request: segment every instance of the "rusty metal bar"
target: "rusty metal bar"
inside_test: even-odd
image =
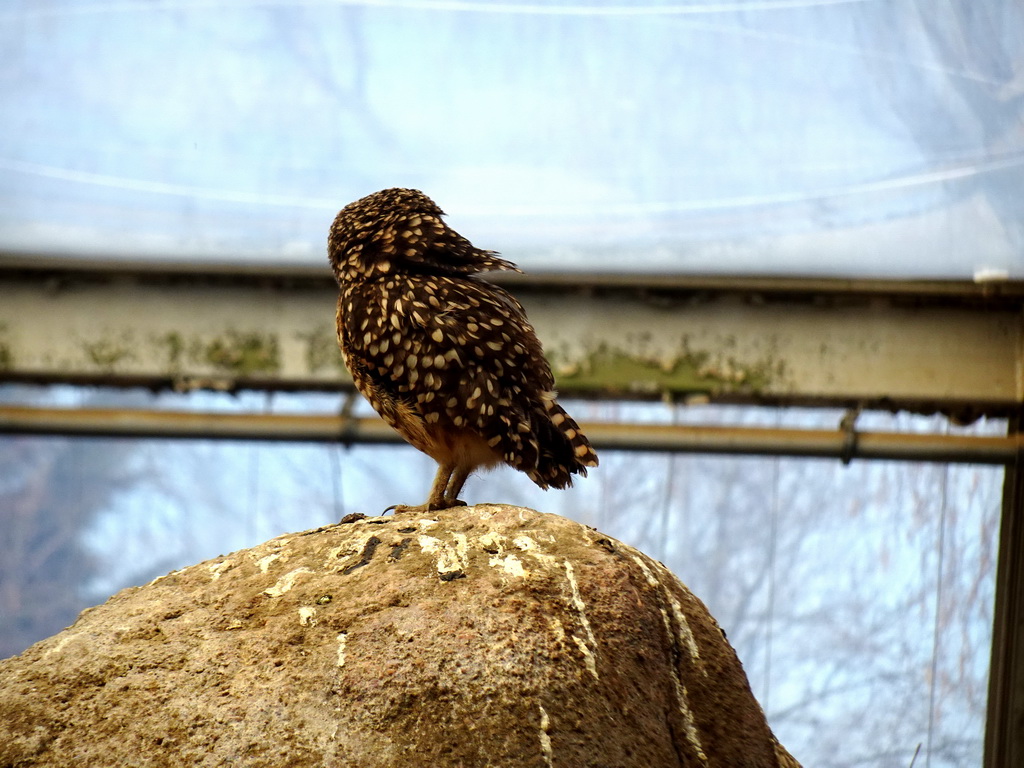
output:
[[[598,449],[815,457],[845,459],[879,459],[991,464],[1008,464],[1024,446],[1022,435],[992,437],[918,433],[857,432],[853,441],[849,432],[830,430],[605,423],[587,423],[583,428]],[[0,406],[0,433],[147,438],[171,438],[364,443],[401,443],[399,436],[377,417],[353,418],[337,415],[302,415],[139,410],[43,408]]]

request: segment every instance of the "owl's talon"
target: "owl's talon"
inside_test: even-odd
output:
[[[398,504],[389,506],[382,512],[382,516],[391,510],[394,514],[417,513],[425,513],[434,512],[457,507],[467,506],[467,502],[457,499],[453,501],[446,501],[442,503],[432,503],[428,502],[420,505],[413,506]]]

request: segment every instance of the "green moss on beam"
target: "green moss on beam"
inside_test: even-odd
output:
[[[281,369],[280,346],[276,335],[251,332],[247,333],[228,331],[223,334],[202,344],[196,357],[220,371],[227,372],[239,376],[245,376],[262,373],[276,373]]]
[[[578,391],[643,394],[676,395],[703,393],[714,395],[729,394],[754,394],[767,390],[780,388],[784,383],[784,362],[765,357],[752,363],[742,363],[731,357],[713,358],[708,352],[684,352],[674,356],[657,359],[604,348],[571,358],[562,354],[552,354],[552,364],[559,386]]]

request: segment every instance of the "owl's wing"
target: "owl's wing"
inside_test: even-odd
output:
[[[568,485],[568,477],[547,477],[537,469],[555,463],[574,467],[576,463],[564,430],[551,421],[560,408],[554,403],[554,379],[535,333],[518,301],[502,289],[475,278],[428,275],[407,275],[392,282],[378,283],[376,296],[354,302],[355,314],[344,323],[354,331],[348,341],[348,353],[372,381],[382,404],[398,404],[419,414],[427,427],[469,429],[481,436],[506,463],[531,475],[538,484]],[[382,307],[366,315],[375,319],[363,326],[359,306]],[[370,327],[380,317],[379,328]]]
[[[502,270],[521,272],[514,263],[499,257],[495,251],[479,249],[447,225],[440,216],[432,213],[397,211],[388,215],[373,237],[384,250],[392,250],[401,261],[413,268],[418,267],[425,272],[437,274],[468,275],[479,272]]]

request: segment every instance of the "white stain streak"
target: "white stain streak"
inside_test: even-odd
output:
[[[223,573],[232,568],[234,564],[231,560],[225,560],[209,566],[208,568],[211,575],[211,581],[217,581]]]
[[[479,546],[486,551],[493,551],[500,555],[504,550],[504,537],[494,531],[490,531],[478,537],[477,541]]]
[[[477,541],[478,546],[490,555],[488,563],[490,567],[502,569],[506,575],[518,578],[524,578],[529,574],[519,558],[513,554],[505,554],[504,537],[492,531],[479,537]]]
[[[70,642],[78,636],[75,634],[66,634],[57,641],[54,646],[46,651],[45,656],[49,656],[52,654],[58,653]]]
[[[681,714],[683,719],[685,734],[692,747],[693,747],[697,757],[703,763],[707,763],[708,759],[702,748],[702,744],[699,737],[692,712],[688,705],[688,694],[685,686],[679,682],[678,675],[674,673],[673,678],[677,688],[677,695]]]
[[[316,623],[316,609],[310,606],[300,606],[298,610],[300,625],[305,626],[314,626]]]
[[[484,522],[488,522],[495,516],[497,509],[493,504],[478,504],[473,506],[479,519]]]
[[[337,561],[346,554],[350,554],[353,550],[350,544],[345,544],[328,550],[326,560],[327,565],[331,565],[336,564]]]
[[[515,577],[522,578],[526,576],[527,572],[518,558],[514,554],[509,554],[504,557],[492,556],[489,560],[489,566],[494,567],[501,568],[506,574]]]
[[[659,586],[659,582],[642,558],[637,555],[633,555],[632,558],[636,563],[644,575],[649,586],[655,587]]]
[[[593,676],[595,680],[599,680],[599,675],[596,666],[596,659],[585,641],[576,635],[572,635],[571,638],[576,645],[584,659],[584,663],[587,669]]]
[[[512,542],[514,546],[522,552],[528,553],[540,563],[545,564],[554,562],[556,558],[552,555],[542,551],[540,546],[537,541],[530,537],[525,535],[521,535],[514,538]]]
[[[700,656],[699,649],[691,629],[680,604],[674,597],[669,596],[669,600],[673,618],[674,618],[678,637],[686,648],[693,662],[700,663]],[[701,663],[700,668],[706,677],[707,671]]]
[[[670,660],[672,678],[677,704],[683,723],[685,735],[693,748],[698,758],[703,762],[707,762],[707,758],[702,748],[702,744],[696,727],[694,717],[688,703],[688,693],[685,686],[681,681],[678,666]],[[664,624],[669,637],[673,637],[672,623],[666,611],[662,607],[661,612]]]
[[[338,646],[337,651],[337,665],[339,668],[344,667],[346,660],[347,634],[346,632],[341,632],[337,637]]]
[[[595,679],[600,679],[596,667],[595,655],[597,643],[585,611],[585,604],[581,596],[575,577],[572,563],[566,560],[564,564],[567,580],[570,587],[571,603],[577,612],[580,624],[586,635],[586,641],[572,636],[584,657],[585,664]]]
[[[439,551],[443,543],[437,538],[425,535],[421,535],[417,538],[422,551],[428,554],[433,554]]]
[[[680,606],[644,561],[637,555],[631,556],[644,575],[649,586],[660,588],[670,604],[677,629],[673,627],[673,621],[663,606],[660,611],[667,636],[679,642],[686,647],[691,657],[695,661],[699,659],[699,652],[694,638]],[[692,711],[688,703],[688,693],[680,678],[678,665],[671,663],[672,679],[678,708],[683,722],[684,732],[696,755],[703,763],[707,763],[707,757],[703,750]]]
[[[667,613],[663,608],[661,610],[666,627],[670,637],[674,636],[685,646],[691,658],[695,663],[700,660],[699,648],[680,604],[665,586],[655,575],[641,557],[633,555],[633,559],[641,570],[650,586],[661,588],[669,603],[675,623],[674,631]],[[702,672],[707,676],[707,670],[702,667]],[[668,574],[667,569],[662,568]]]
[[[553,768],[553,754],[551,740],[549,733],[550,720],[548,715],[542,704],[538,704],[540,713],[540,732],[539,736],[541,751],[545,761],[545,765],[549,768]]]
[[[523,535],[513,538],[513,545],[522,551],[530,551],[536,555],[541,555],[537,542],[529,536]]]
[[[261,573],[267,573],[271,564],[276,560],[280,559],[281,555],[280,553],[273,553],[271,554],[259,559],[256,563],[259,568]]]
[[[456,541],[455,548],[457,558],[463,569],[468,563],[468,553],[469,549],[468,544],[468,537],[463,532],[455,532],[453,535]]]
[[[465,537],[455,547],[437,538],[421,534],[418,538],[418,542],[423,552],[437,555],[437,570],[440,576],[450,573],[455,573],[464,569],[464,565],[459,555],[459,549],[463,547],[469,548],[464,541]]]
[[[313,573],[309,568],[301,567],[281,577],[273,586],[266,589],[263,594],[273,597],[279,597],[291,590],[300,576]]]

